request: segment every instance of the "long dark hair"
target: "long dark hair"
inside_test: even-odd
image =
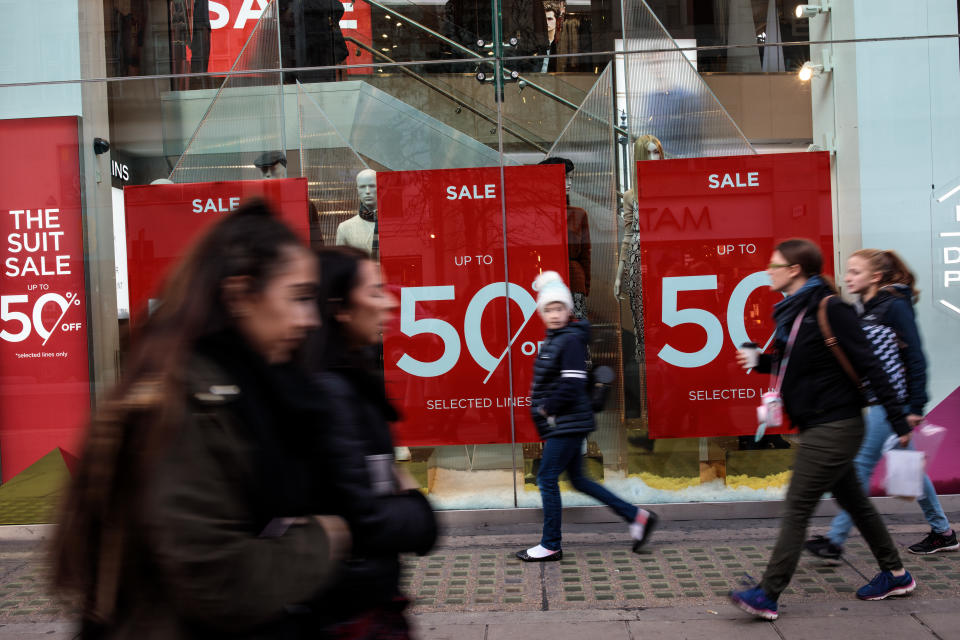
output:
[[[340,312],[349,309],[351,293],[360,283],[360,264],[371,260],[370,255],[359,249],[347,246],[320,249],[318,253],[320,274],[320,285],[318,295],[321,323],[313,351],[316,366],[320,368],[359,366],[366,368],[372,367],[375,349],[351,349],[350,339],[343,325],[337,317]]]
[[[307,250],[299,238],[261,200],[252,200],[211,227],[194,244],[166,281],[158,307],[138,334],[125,376],[105,401],[101,402],[88,428],[83,453],[64,502],[54,546],[54,586],[63,591],[77,591],[85,596],[85,618],[107,622],[113,614],[125,555],[125,540],[131,536],[130,525],[136,521],[140,498],[152,468],[171,436],[180,428],[185,408],[184,376],[193,347],[200,340],[235,326],[221,288],[226,278],[244,276],[252,293],[260,292],[298,249]]]

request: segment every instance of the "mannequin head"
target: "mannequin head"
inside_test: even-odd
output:
[[[662,145],[658,138],[652,135],[646,134],[636,139],[634,146],[634,156],[636,161],[653,160],[659,160],[664,158],[664,153]]]
[[[377,207],[377,199],[376,172],[369,169],[364,169],[357,174],[356,183],[359,197],[361,204],[371,211],[375,211]]]
[[[258,168],[265,179],[273,179],[286,178],[287,174],[286,170],[287,162],[285,155],[279,151],[269,151],[262,154],[254,161],[254,165]]]
[[[544,8],[546,17],[547,27],[547,33],[548,41],[552,42],[555,38],[558,16],[559,18],[559,10],[554,4],[546,4]]]

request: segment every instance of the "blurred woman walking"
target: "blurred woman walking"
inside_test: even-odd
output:
[[[317,263],[311,251],[260,202],[247,202],[200,238],[170,276],[157,309],[139,334],[126,378],[101,405],[93,421],[60,518],[54,553],[55,584],[64,594],[80,596],[83,639],[316,638],[315,605],[335,579],[337,566],[349,547],[349,534],[342,518],[315,515],[329,511],[316,469],[325,467],[313,442],[322,407],[308,373],[293,364],[308,332],[317,326]]]
[[[386,395],[378,355],[384,326],[392,316],[398,302],[383,287],[379,266],[365,253],[347,246],[320,251],[321,281],[320,294],[321,324],[319,356],[314,364],[320,371],[318,378],[329,413],[320,427],[323,444],[332,459],[330,492],[337,501],[336,512],[347,519],[354,543],[353,552],[337,585],[324,603],[321,611],[327,636],[338,639],[397,640],[409,638],[409,629],[403,614],[408,602],[399,589],[401,551],[426,554],[436,541],[437,529],[433,510],[411,476],[396,466],[390,424],[399,417]]]

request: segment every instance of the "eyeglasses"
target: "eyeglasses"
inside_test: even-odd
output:
[[[789,267],[794,266],[795,263],[790,264],[784,263],[774,263],[772,262],[767,265],[767,269],[772,269],[785,268]]]

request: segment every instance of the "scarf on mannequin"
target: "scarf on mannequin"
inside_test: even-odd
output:
[[[370,210],[365,204],[361,203],[358,210],[358,215],[364,220],[370,222],[376,222],[377,217],[376,210]]]
[[[378,222],[376,210],[370,210],[365,204],[360,203],[358,214],[363,220],[370,222],[374,222],[374,226],[372,244],[370,252],[371,258],[375,261],[379,261],[378,230]]]
[[[830,288],[826,281],[819,275],[812,275],[800,289],[785,298],[774,306],[773,316],[777,324],[776,333],[777,339],[786,342],[790,333],[793,322],[801,311],[808,308],[811,301],[821,290]]]

